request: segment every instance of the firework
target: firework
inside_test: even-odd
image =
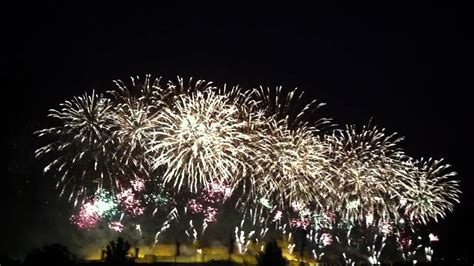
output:
[[[246,148],[241,145],[249,140],[243,130],[245,123],[239,120],[238,108],[223,95],[218,95],[210,90],[187,95],[178,96],[172,107],[163,108],[155,122],[155,127],[152,133],[153,139],[150,144],[150,151],[156,154],[154,161],[155,169],[164,165],[163,183],[171,183],[179,191],[184,184],[190,192],[196,192],[199,188],[208,186],[211,180],[218,178],[220,182],[233,180],[239,174],[239,170],[246,167],[246,163],[242,160],[246,154]]]
[[[70,221],[81,229],[91,229],[93,228],[100,222],[101,218],[99,215],[97,208],[93,203],[89,202],[88,202],[83,205],[82,205],[78,214],[74,215],[71,216]]]
[[[151,75],[147,74],[143,79],[139,76],[130,78],[131,82],[130,83],[119,80],[113,80],[117,88],[118,89],[114,90],[108,91],[108,94],[112,96],[115,101],[119,104],[129,103],[134,102],[139,102],[146,106],[152,108],[156,108],[163,104],[163,99],[167,96],[166,89],[167,87],[163,88],[160,83],[161,77],[156,78],[152,79]]]
[[[431,159],[425,160],[414,161],[412,168],[409,168],[408,177],[398,181],[403,185],[404,192],[403,195],[404,199],[402,207],[411,220],[416,220],[425,223],[431,219],[437,220],[444,217],[447,211],[452,211],[455,203],[459,203],[459,181],[451,179],[457,174],[449,169],[451,165],[443,164],[443,160],[435,160]]]
[[[151,209],[155,219],[161,217],[161,225],[155,235],[155,244],[164,232],[189,218],[189,227],[184,232],[194,243],[226,213],[225,207],[234,203],[237,223],[228,226],[234,228],[239,252],[246,253],[251,239],[262,239],[272,232],[288,237],[288,249],[291,254],[296,245],[292,242],[297,232],[303,231],[315,258],[320,259],[335,244],[344,252],[340,254],[348,264],[363,258],[375,264],[380,259],[383,249],[395,243],[406,260],[415,258],[420,249],[429,260],[434,252],[429,244],[439,240],[434,234],[423,236],[428,244],[422,242],[421,234],[417,229],[432,220],[437,221],[452,211],[460,196],[459,181],[452,178],[456,175],[443,160],[410,158],[399,146],[403,138],[369,125],[361,128],[353,126],[328,131],[333,126],[330,119],[321,117],[319,110],[324,104],[306,100],[302,91],[264,88],[245,90],[238,87],[217,87],[206,81],[178,78],[177,82],[162,83],[160,78],[153,79],[149,76],[132,78],[130,83],[115,80],[118,89],[108,92],[109,99],[93,92],[63,103],[48,114],[59,124],[35,133],[52,141],[34,153],[48,161],[43,172],[57,175],[59,195],[69,193],[69,199],[80,206],[70,220],[81,229],[92,229],[102,222],[117,233],[129,227],[122,224],[131,219],[136,231],[142,235],[142,228],[137,219]]]
[[[328,246],[332,244],[334,240],[333,241],[333,236],[331,234],[327,233],[323,233],[321,237],[321,242],[324,246]]]
[[[387,222],[383,222],[380,227],[380,230],[383,235],[388,235],[392,233],[393,231],[393,225],[391,223]]]
[[[139,216],[143,214],[145,209],[142,205],[141,201],[137,198],[136,193],[136,192],[132,191],[134,190],[130,188],[120,192],[117,196],[121,206],[129,213],[134,216]]]
[[[308,126],[317,131],[321,131],[331,126],[331,119],[321,117],[318,112],[320,108],[326,105],[325,103],[318,103],[318,100],[305,101],[304,92],[300,90],[296,89],[290,91],[284,90],[281,86],[274,89],[260,87],[254,91],[260,109],[263,110],[267,117],[271,117],[274,121],[283,121],[288,129],[295,129]]]
[[[94,196],[81,205],[77,214],[73,214],[70,218],[71,222],[81,229],[90,229],[94,228],[102,221],[106,221],[111,219],[119,214],[118,202],[117,198],[108,191],[104,189],[100,189],[96,191]]]
[[[299,228],[307,229],[310,225],[310,219],[308,218],[293,218],[290,222],[290,224],[292,227]]]
[[[327,173],[328,162],[324,145],[312,132],[306,128],[302,128],[294,130],[289,130],[278,124],[274,123],[270,123],[267,130],[261,132],[260,139],[255,145],[260,152],[256,154],[254,159],[255,169],[254,176],[252,182],[254,184],[255,194],[271,200],[281,208],[287,208],[292,201],[321,202],[321,196],[326,195],[330,187],[330,177]]]
[[[202,213],[204,209],[203,208],[202,204],[200,203],[195,199],[191,199],[188,203],[186,207],[192,211],[192,213]]]
[[[148,176],[150,169],[145,151],[145,145],[147,144],[150,137],[150,130],[153,125],[151,121],[154,117],[153,113],[150,113],[147,106],[139,102],[129,102],[118,105],[114,108],[114,112],[110,115],[111,126],[113,130],[113,138],[117,145],[116,148],[116,155],[121,163],[128,166],[132,169],[135,176]]]
[[[326,135],[325,140],[332,166],[329,170],[334,171],[332,176],[335,177],[333,184],[338,196],[333,198],[333,208],[342,213],[345,218],[355,218],[363,220],[366,213],[375,213],[398,216],[398,202],[394,199],[399,198],[400,185],[396,181],[405,173],[408,166],[407,157],[397,146],[402,139],[395,134],[389,135],[375,127],[364,127],[359,131],[353,126],[349,126],[344,130],[337,130],[331,135]]]
[[[273,222],[277,221],[281,221],[282,215],[283,215],[282,211],[278,210],[275,214],[274,219],[273,217]]]
[[[434,233],[430,233],[429,236],[430,243],[431,242],[437,242],[439,241],[439,237],[438,236],[433,234]]]
[[[109,192],[103,189],[98,189],[100,190],[97,190],[94,197],[93,204],[96,209],[97,214],[101,217],[106,218],[111,218],[117,215],[119,211],[118,210],[118,202],[116,198]]]
[[[232,193],[231,188],[226,183],[222,183],[215,180],[214,181],[210,183],[208,187],[204,188],[201,194],[202,200],[208,203],[221,203],[230,197]]]
[[[114,157],[113,142],[111,138],[111,127],[109,118],[112,108],[110,101],[97,94],[93,91],[91,95],[85,94],[81,97],[76,97],[72,100],[60,104],[60,109],[51,109],[48,116],[60,121],[58,126],[35,132],[39,135],[51,138],[52,142],[35,151],[35,157],[46,157],[52,160],[44,169],[45,173],[50,171],[59,178],[57,185],[61,195],[70,190],[69,200],[74,199],[75,204],[88,195],[89,189],[93,194],[96,189],[104,187],[115,188],[117,184],[117,172],[123,172],[123,168],[115,162]]]
[[[149,176],[150,167],[149,163],[150,159],[146,157],[145,147],[150,138],[150,131],[153,126],[152,120],[156,117],[157,113],[163,106],[169,93],[167,87],[163,88],[160,84],[161,78],[157,78],[152,81],[151,76],[147,74],[142,82],[139,77],[131,78],[131,84],[127,84],[120,80],[114,81],[117,86],[117,90],[108,91],[108,94],[112,96],[115,104],[111,118],[114,136],[118,145],[117,155],[122,163],[129,166],[131,163],[135,175]]]
[[[218,213],[216,208],[212,207],[207,207],[204,213],[204,223],[208,224],[209,223],[213,223],[217,221],[217,213]]]
[[[123,231],[123,227],[124,227],[122,223],[120,221],[116,221],[114,222],[110,222],[108,226],[111,230],[118,232],[122,232]]]

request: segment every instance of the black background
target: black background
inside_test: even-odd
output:
[[[370,120],[391,132],[397,132],[406,137],[402,147],[413,157],[445,158],[459,174],[463,193],[461,204],[439,224],[432,227],[441,239],[436,251],[446,257],[461,258],[472,257],[474,231],[473,226],[473,199],[471,125],[472,121],[472,37],[467,6],[414,2],[407,4],[370,3],[362,4],[358,3],[307,6],[265,5],[190,5],[182,3],[171,6],[141,4],[132,6],[126,4],[94,5],[38,3],[6,8],[9,15],[4,23],[7,30],[2,41],[5,45],[7,86],[3,100],[5,125],[3,129],[4,150],[7,155],[7,175],[3,177],[1,188],[7,204],[2,204],[2,250],[19,257],[32,247],[63,240],[67,235],[67,217],[60,210],[68,207],[57,200],[52,181],[40,174],[41,165],[32,160],[33,152],[40,145],[31,133],[45,126],[47,110],[56,107],[60,102],[93,89],[103,91],[113,88],[112,80],[150,73],[168,79],[175,79],[176,75],[247,87],[279,85],[302,88],[309,97],[328,103],[323,112],[340,124],[353,123],[361,126]]]

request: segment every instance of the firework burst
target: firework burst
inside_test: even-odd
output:
[[[443,160],[435,160],[430,158],[426,160],[422,159],[414,162],[413,167],[409,169],[409,176],[400,180],[404,190],[403,196],[400,202],[400,207],[404,209],[406,214],[413,220],[425,223],[431,219],[437,220],[445,217],[447,211],[453,211],[454,203],[459,203],[460,190],[459,189],[459,181],[451,178],[457,174],[450,170],[450,165],[443,164]]]
[[[132,78],[130,83],[119,80],[115,80],[114,82],[117,88],[116,90],[107,91],[118,104],[138,101],[142,103],[147,106],[154,107],[158,107],[164,104],[163,100],[167,94],[166,93],[166,87],[161,86],[161,76],[152,80],[151,75],[146,75],[143,80],[139,77]]]
[[[216,94],[213,90],[196,91],[190,95],[181,95],[176,98],[172,106],[164,108],[155,121],[155,127],[152,133],[153,139],[150,143],[149,151],[156,155],[154,159],[154,167],[157,168],[161,166],[165,167],[163,178],[164,183],[172,183],[179,191],[184,184],[190,192],[195,192],[201,187],[205,187],[215,178],[222,182],[232,180],[239,175],[239,170],[246,167],[246,163],[241,159],[246,157],[247,148],[243,144],[249,141],[248,137],[243,131],[245,123],[239,119],[239,108],[224,96]]]
[[[111,122],[113,130],[113,137],[117,144],[117,156],[119,161],[125,165],[129,166],[133,169],[136,176],[149,176],[150,169],[149,158],[146,158],[145,147],[151,137],[150,130],[153,126],[152,120],[153,120],[156,114],[150,112],[149,107],[138,101],[119,104],[111,115]]]
[[[117,172],[123,172],[123,168],[116,162],[110,122],[110,114],[112,110],[111,102],[107,99],[93,91],[91,95],[85,94],[81,97],[75,97],[71,100],[60,104],[60,109],[51,109],[48,116],[60,121],[58,126],[35,132],[40,136],[49,137],[53,141],[35,151],[35,157],[46,157],[51,161],[44,169],[45,173],[51,170],[55,176],[59,177],[56,187],[60,189],[62,196],[66,191],[70,191],[69,201],[74,199],[75,205],[87,195],[89,190],[93,192],[103,187],[116,187]]]
[[[402,139],[395,134],[389,135],[375,127],[364,127],[359,131],[353,126],[349,126],[344,130],[337,130],[331,135],[327,135],[325,139],[331,160],[334,180],[334,188],[338,196],[333,198],[335,209],[343,213],[345,218],[355,218],[363,220],[368,213],[378,213],[379,215],[398,216],[397,208],[399,193],[399,187],[396,181],[405,173],[407,166],[407,156],[397,146]]]
[[[255,155],[254,164],[254,186],[256,190],[255,194],[268,199],[272,199],[281,208],[287,208],[294,201],[316,202],[321,203],[319,195],[327,195],[331,180],[327,172],[328,163],[325,146],[313,132],[304,127],[293,130],[286,129],[283,125],[274,122],[268,124],[268,128],[260,133],[259,140],[255,143],[259,152]]]
[[[322,117],[319,112],[320,108],[327,104],[316,101],[318,100],[305,101],[304,92],[300,90],[296,89],[290,91],[284,90],[281,86],[274,89],[261,87],[260,87],[252,92],[255,97],[260,109],[263,110],[267,117],[271,117],[275,121],[284,121],[285,125],[290,129],[295,129],[308,126],[312,129],[319,132],[330,127],[331,125],[331,119]]]
[[[155,235],[155,243],[166,230],[178,228],[184,219],[189,218],[189,228],[182,230],[193,242],[213,228],[226,213],[226,206],[237,206],[231,211],[242,220],[227,226],[234,229],[239,251],[245,254],[251,240],[263,239],[270,231],[287,237],[288,252],[292,253],[295,246],[293,239],[297,232],[303,231],[315,258],[320,259],[334,245],[351,250],[356,250],[358,254],[341,253],[348,264],[363,258],[371,262],[377,262],[390,240],[397,245],[406,259],[415,257],[414,247],[420,247],[417,228],[442,218],[460,201],[459,181],[452,178],[456,175],[443,160],[415,160],[398,147],[403,138],[372,126],[359,129],[354,126],[328,131],[332,125],[330,119],[322,118],[317,110],[325,104],[306,100],[302,91],[264,88],[245,90],[238,87],[217,87],[206,81],[178,78],[177,82],[162,83],[160,78],[153,79],[148,75],[143,79],[137,76],[128,83],[116,80],[117,90],[107,92],[111,100],[93,92],[62,103],[59,109],[48,112],[58,125],[38,131],[37,135],[51,139],[50,143],[38,149],[35,155],[49,161],[43,170],[58,177],[59,195],[69,192],[69,199],[80,206],[70,220],[81,229],[90,229],[105,221],[111,230],[120,232],[130,227],[123,224],[140,218],[151,208],[154,218],[162,217],[161,226]],[[423,249],[427,258],[432,256],[432,247],[425,245]],[[438,239],[431,234],[429,243]],[[142,234],[140,223],[136,228]]]

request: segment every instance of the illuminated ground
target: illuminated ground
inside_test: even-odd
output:
[[[228,247],[224,246],[205,247],[199,248],[195,245],[180,245],[180,256],[175,256],[176,250],[176,245],[170,244],[159,244],[153,247],[141,246],[140,245],[138,257],[135,261],[139,263],[166,262],[194,263],[214,261],[225,261],[229,259]],[[256,265],[257,263],[256,256],[262,248],[263,243],[250,243],[246,252],[241,253],[238,247],[234,248],[234,253],[230,255],[230,259],[235,262],[250,265]],[[316,261],[309,252],[305,252],[302,260],[301,260],[298,254],[289,251],[288,243],[279,242],[279,243],[282,248],[283,256],[289,261],[289,265],[297,265],[302,261],[307,265],[316,265]],[[85,257],[86,260],[101,260],[101,256],[102,250],[99,248]],[[131,248],[130,253],[135,256],[135,248]]]

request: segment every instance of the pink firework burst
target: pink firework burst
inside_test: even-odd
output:
[[[202,213],[203,211],[203,205],[195,199],[190,199],[187,205],[187,208],[191,210],[191,212],[195,214],[198,213]]]
[[[224,201],[231,196],[231,191],[230,187],[226,184],[222,182],[214,181],[207,187],[203,189],[202,193],[202,200],[208,203],[214,203],[212,204],[219,203],[223,201]]]
[[[131,181],[130,182],[134,191],[139,192],[144,190],[145,188],[145,181],[143,179],[139,178],[138,178]]]
[[[217,209],[212,207],[207,207],[204,213],[204,222],[209,223],[213,223],[217,221]]]
[[[135,198],[135,194],[131,188],[130,188],[120,192],[117,196],[118,199],[123,208],[129,213],[134,216],[138,216],[143,214],[144,212],[144,208],[145,207],[141,206],[141,202],[139,199]]]
[[[115,222],[110,222],[108,226],[111,229],[117,232],[121,232],[123,231],[123,227],[124,227],[122,223],[119,221],[113,221]]]
[[[70,221],[81,229],[91,229],[93,228],[100,222],[101,218],[99,215],[97,207],[91,202],[88,202],[81,206],[79,213],[71,216]]]
[[[306,229],[310,224],[310,219],[308,218],[294,218],[290,220],[290,225],[295,228],[301,228]]]
[[[406,250],[411,246],[412,242],[412,241],[408,233],[404,232],[401,232],[400,235],[397,240],[399,244],[402,248],[402,249]]]
[[[383,222],[381,226],[380,225],[380,230],[384,235],[388,235],[392,233],[393,229],[393,225],[391,223],[387,222]]]

